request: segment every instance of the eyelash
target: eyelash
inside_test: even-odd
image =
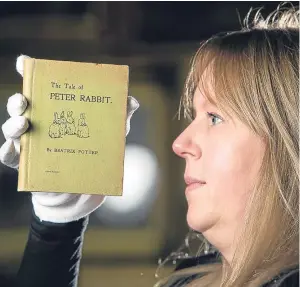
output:
[[[207,112],[207,115],[211,118],[216,118],[222,121],[221,122],[224,120],[219,116],[216,114]]]
[[[207,115],[211,120],[212,118],[216,118],[222,121],[221,122],[224,120],[218,115],[213,113],[207,112]],[[194,120],[196,117],[194,113],[193,114],[192,120]],[[214,126],[214,124],[211,125]]]

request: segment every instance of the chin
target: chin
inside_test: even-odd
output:
[[[188,210],[186,218],[188,226],[192,229],[199,232],[202,232],[203,228],[202,227],[201,218],[189,210]]]
[[[199,214],[199,212],[195,212],[195,210],[191,210],[189,207],[186,218],[188,226],[192,229],[201,233],[202,233],[213,227],[215,224],[215,220],[211,216],[203,214]]]

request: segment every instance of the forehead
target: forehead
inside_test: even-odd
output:
[[[198,83],[193,96],[193,105],[194,107],[201,106],[205,107],[207,106],[211,106],[209,107],[215,106],[213,103],[216,99],[213,87],[213,78],[212,68],[213,68],[212,64],[209,64],[204,70],[202,74],[198,76]]]
[[[198,86],[193,96],[193,106],[194,108],[205,107],[215,107],[208,99],[204,93]]]

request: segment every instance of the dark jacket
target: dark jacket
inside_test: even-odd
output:
[[[33,213],[32,217],[29,235],[24,253],[14,286],[19,287],[64,287],[77,286],[71,284],[77,281],[80,261],[83,236],[88,221],[88,217],[74,222],[62,224],[57,224],[46,222],[41,222]],[[276,282],[262,287],[273,287],[277,286],[284,287],[299,287],[299,272],[298,268],[284,275],[281,275],[278,281],[279,285]],[[177,266],[177,270],[191,266],[216,261],[215,255],[207,255],[201,257],[193,258],[189,258]],[[172,279],[166,286],[171,287],[184,286],[198,275],[194,275]]]
[[[259,287],[299,287],[299,266],[296,268],[285,270],[268,282]],[[206,255],[202,255],[198,257],[188,258],[184,260],[177,266],[175,270],[182,270],[189,267],[192,267],[203,264],[216,263],[220,262],[217,251],[216,253],[211,253]],[[205,274],[199,275],[201,274],[194,274],[196,275],[175,276],[169,280],[169,282],[162,287],[181,287],[186,285],[191,282],[195,279],[200,277]]]

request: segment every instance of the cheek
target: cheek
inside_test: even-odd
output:
[[[250,192],[260,164],[254,160],[253,153],[256,150],[249,149],[248,145],[244,143],[230,142],[229,141],[221,143],[221,141],[215,141],[206,152],[204,163],[206,180],[209,185],[210,195],[219,210],[226,209],[236,210],[236,212],[240,215],[243,210],[248,196]]]
[[[249,177],[251,171],[255,166],[255,162],[254,158],[255,151],[246,144],[248,143],[233,141],[225,141],[219,140],[212,143],[206,151],[205,156],[204,163],[206,174],[207,181],[210,180],[216,183],[224,184],[226,183],[231,185],[235,182],[237,182],[243,178]]]
[[[227,143],[221,144],[220,142],[216,142],[216,143],[212,145],[206,150],[204,162],[206,177],[207,181],[212,185],[227,185],[231,183],[237,175],[243,174],[243,170],[244,168],[242,163],[243,159],[238,155],[238,151],[233,147],[231,143]]]

